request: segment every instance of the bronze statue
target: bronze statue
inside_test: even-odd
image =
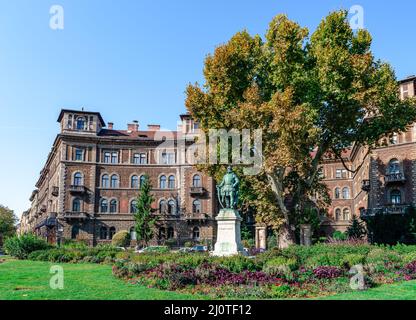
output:
[[[236,209],[238,202],[238,197],[240,180],[237,176],[233,171],[231,167],[228,167],[227,172],[224,176],[221,183],[217,187],[218,198],[222,208],[227,209]]]

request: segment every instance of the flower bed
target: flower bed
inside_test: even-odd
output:
[[[416,279],[416,259],[412,260],[416,252],[416,246],[379,247],[359,244],[353,245],[335,244],[310,247],[303,247],[295,246],[285,250],[274,250],[258,255],[254,258],[250,258],[239,256],[227,258],[217,258],[202,254],[182,254],[178,253],[160,254],[143,254],[137,255],[128,252],[124,252],[117,255],[117,260],[113,267],[113,274],[117,277],[125,279],[133,283],[159,289],[190,293],[206,294],[212,298],[262,299],[266,298],[315,297],[351,291],[349,270],[354,266],[360,265],[363,272],[362,276],[365,283],[362,289],[376,286],[380,284]]]

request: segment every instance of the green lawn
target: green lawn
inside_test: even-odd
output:
[[[151,300],[178,300],[195,299],[199,297],[192,295],[186,295],[152,289],[128,284],[112,276],[111,267],[106,265],[82,264],[62,264],[64,272],[64,290],[54,290],[50,288],[49,283],[50,279],[53,275],[49,273],[51,266],[56,264],[42,262],[22,261],[18,261],[7,258],[5,263],[0,263],[0,300]]]
[[[49,283],[51,276],[50,267],[55,264],[43,262],[21,261],[6,258],[6,262],[0,264],[0,300],[160,300],[188,300],[206,298],[193,295],[187,295],[167,292],[129,284],[112,276],[111,266],[91,264],[62,264],[64,272],[64,290],[54,290],[50,288]],[[386,285],[363,292],[356,292],[332,296],[324,299],[331,300],[395,300],[416,300],[416,280],[392,285]]]

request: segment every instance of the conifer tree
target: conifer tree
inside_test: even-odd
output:
[[[346,233],[349,238],[356,239],[363,239],[366,234],[367,234],[366,227],[365,227],[363,222],[361,221],[354,215],[352,220],[348,228]]]

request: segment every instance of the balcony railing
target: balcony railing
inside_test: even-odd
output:
[[[86,191],[86,187],[82,185],[72,185],[69,187],[69,191],[72,193],[79,193],[77,194],[85,193]]]
[[[406,181],[405,175],[402,173],[390,173],[385,176],[385,183],[387,184],[389,183],[404,182]]]
[[[361,217],[369,217],[374,216],[379,214],[392,215],[402,215],[407,213],[410,206],[408,205],[393,205],[391,206],[387,206],[379,208],[361,210]]]
[[[202,220],[208,220],[209,218],[208,214],[200,213],[195,213],[191,214],[187,214],[185,218],[185,219],[189,221]]]
[[[361,187],[363,191],[368,192],[372,189],[371,188],[370,180],[363,180],[362,183],[362,187]]]
[[[190,190],[190,194],[193,195],[203,195],[205,193],[205,189],[202,187],[191,187]]]
[[[53,185],[51,194],[56,197],[59,195],[59,187],[54,186]]]
[[[88,219],[89,215],[87,213],[83,212],[66,212],[61,215],[61,216],[63,219],[70,220],[72,219],[77,220],[83,220]]]

